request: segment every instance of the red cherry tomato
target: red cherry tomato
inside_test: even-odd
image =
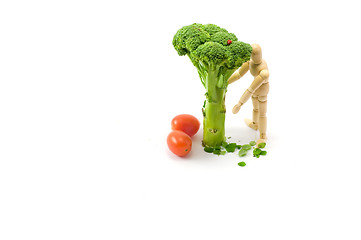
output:
[[[191,151],[192,145],[192,141],[190,137],[185,133],[181,131],[175,130],[174,130],[170,132],[167,138],[167,143],[170,150],[172,152],[177,155],[182,157],[186,155]]]
[[[232,40],[228,40],[227,43],[229,46],[232,42]]]
[[[182,115],[177,115],[177,116],[173,118],[171,124],[172,130],[179,130],[184,132],[190,136],[191,137],[195,135],[199,129],[200,128],[200,124],[199,120],[195,117],[191,115],[187,114],[180,114]]]

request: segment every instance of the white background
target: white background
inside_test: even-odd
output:
[[[5,1],[0,2],[0,239],[129,239],[188,240],[210,239],[361,239],[360,154],[360,67],[361,39],[359,33],[361,19],[356,1],[158,1]],[[178,56],[171,43],[174,34],[181,27],[195,22],[216,24],[236,34],[241,41],[260,44],[271,74],[268,113],[268,155],[257,159],[250,156],[243,159],[247,164],[243,169],[236,164],[241,160],[235,153],[220,157],[204,153],[201,147],[202,129],[193,139],[193,149],[187,158],[178,158],[168,151],[165,139],[170,130],[170,121],[176,114],[187,113],[200,118],[205,92],[195,69],[187,58]],[[244,125],[243,119],[251,116],[251,102],[247,102],[236,116],[230,110],[253,79],[248,75],[230,86],[227,93],[226,135],[234,142],[245,143],[256,138],[258,134]]]

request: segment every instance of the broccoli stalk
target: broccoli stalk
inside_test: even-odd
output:
[[[237,69],[245,62],[249,61],[252,50],[251,45],[238,41],[236,36],[228,31],[213,24],[208,24],[204,25],[195,23],[184,27],[178,30],[173,39],[173,45],[180,56],[187,55],[197,70],[202,83],[206,90],[206,100],[202,110],[204,118],[203,121],[203,146],[216,147],[221,146],[225,139],[225,115],[226,111],[225,104],[225,98],[228,84],[227,80],[233,73]]]
[[[206,78],[205,85],[207,93],[206,96],[206,101],[203,110],[203,144],[207,146],[221,146],[223,141],[225,141],[225,115],[226,111],[225,104],[225,100],[227,88],[227,80],[234,71],[226,71],[218,66],[213,66],[208,70],[208,74]]]

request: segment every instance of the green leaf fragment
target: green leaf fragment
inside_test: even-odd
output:
[[[262,150],[258,148],[255,148],[253,151],[253,155],[256,156],[260,157],[258,156],[261,154]]]
[[[246,144],[242,146],[242,149],[246,150],[250,150],[252,148],[250,144]]]
[[[235,143],[229,143],[231,144],[227,144],[225,147],[226,151],[229,152],[234,152],[236,148],[237,144]]]
[[[209,153],[213,153],[214,149],[211,147],[204,147],[204,151]]]
[[[242,161],[243,162],[239,162],[238,165],[242,167],[246,166],[246,163]]]
[[[266,143],[259,143],[258,146],[258,148],[264,148],[266,145]]]
[[[263,151],[259,148],[255,148],[253,151],[253,156],[258,158],[262,155],[266,155],[267,153],[267,151]]]
[[[241,149],[238,153],[239,156],[242,157],[246,156],[247,154],[247,150]]]
[[[221,154],[221,150],[219,149],[214,149],[213,154],[220,155]]]
[[[228,152],[235,152],[236,149],[239,149],[238,153],[239,157],[243,157],[246,156],[248,151],[252,149],[252,146],[256,146],[256,142],[254,141],[249,142],[249,144],[241,145],[239,145],[235,143],[228,143],[224,141],[221,146],[213,147],[207,147],[209,146],[204,147],[204,151],[208,153],[212,153],[216,155],[224,155]],[[266,143],[262,143],[258,144],[258,147],[253,147],[253,156],[258,158],[262,155],[267,155],[267,151],[264,151],[260,148],[264,148],[266,145]],[[244,163],[245,165],[244,161],[242,164]]]

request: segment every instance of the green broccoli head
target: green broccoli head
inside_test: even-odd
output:
[[[173,39],[173,45],[174,47],[177,51],[180,56],[186,55],[187,54],[193,51],[199,47],[197,46],[199,46],[210,40],[210,34],[205,30],[203,25],[194,23],[194,24],[187,26],[185,26],[178,30]]]
[[[203,28],[211,35],[212,35],[218,32],[226,32],[226,33],[229,31],[225,30],[227,29],[221,28],[218,26],[214,24],[207,24],[203,25]]]
[[[233,41],[227,48],[227,49],[230,53],[229,57],[229,61],[228,63],[230,68],[234,67],[238,67],[237,68],[240,66],[245,62],[250,60],[251,55],[252,51],[252,46],[249,44],[244,43],[239,41]]]
[[[230,33],[225,29],[213,24],[202,25],[202,24],[195,23],[190,25],[185,26],[178,30],[173,39],[173,45],[180,56],[188,55],[195,66],[199,66],[198,62],[203,66],[207,67],[216,65],[220,65],[230,69],[235,69],[241,66],[242,64],[250,59],[252,48],[249,44],[238,41],[237,37],[232,33]]]
[[[217,42],[207,42],[202,45],[199,46],[195,51],[191,52],[191,57],[208,64],[220,65],[220,64],[228,59],[228,55],[226,47],[221,44]]]
[[[222,44],[224,46],[232,45],[227,42],[230,40],[233,42],[238,40],[236,36],[232,33],[224,32],[218,32],[214,34],[213,34],[210,41],[215,42]]]

